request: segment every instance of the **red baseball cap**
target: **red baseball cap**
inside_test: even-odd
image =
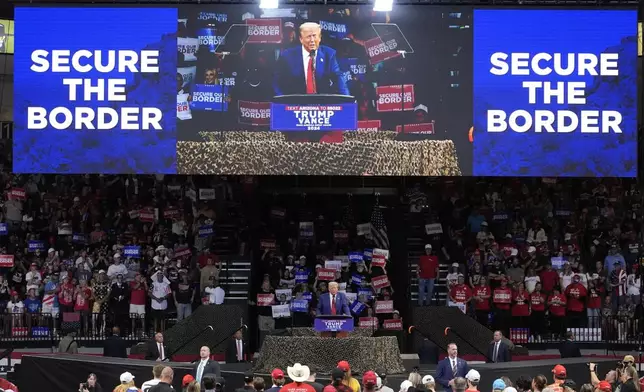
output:
[[[189,374],[185,374],[182,380],[182,387],[184,387],[191,383],[191,382],[195,380],[193,376]]]
[[[338,361],[337,367],[341,369],[342,371],[346,372],[350,370],[350,366],[348,362],[349,361],[340,361],[339,363]]]
[[[597,384],[597,389],[598,389],[604,392],[612,392],[612,388],[611,384],[607,381],[600,381],[598,385]]]
[[[363,378],[362,381],[363,385],[372,387],[376,385],[377,383],[377,378],[376,374],[372,371],[368,371],[363,374]]]
[[[566,377],[567,374],[566,369],[563,365],[557,364],[552,370],[552,372],[555,376],[560,377]]]
[[[281,369],[277,368],[272,371],[271,376],[274,379],[280,379],[284,378],[284,373]]]

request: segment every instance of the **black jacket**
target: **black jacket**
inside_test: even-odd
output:
[[[119,336],[112,335],[107,338],[104,343],[104,349],[103,356],[108,357],[112,357],[127,358],[127,345],[126,341]]]
[[[204,375],[209,374],[214,374],[218,377],[220,377],[221,376],[219,363],[216,361],[210,360],[209,359],[204,367],[202,374],[202,380]],[[195,363],[191,374],[196,380],[198,368],[201,361],[200,360]]]
[[[507,344],[501,341],[498,349],[496,361],[498,363],[506,362],[510,362],[511,358],[509,350]],[[487,362],[490,363],[494,361],[494,353],[495,341],[489,344],[487,352]]]
[[[144,359],[156,361],[157,360],[159,356],[159,352],[157,344],[158,343],[154,340],[147,342],[147,346]],[[164,359],[171,359],[168,357],[169,353],[167,347],[164,343],[163,347],[166,358],[161,358]]]
[[[239,362],[237,359],[237,352],[236,339],[230,338],[228,342],[225,354],[225,359],[226,363],[235,363]],[[248,347],[246,343],[242,340],[242,352],[245,362],[248,358]]]
[[[562,358],[577,358],[582,356],[579,348],[575,342],[570,340],[565,340],[561,345],[559,349],[560,354]]]

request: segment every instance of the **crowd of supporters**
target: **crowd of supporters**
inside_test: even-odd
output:
[[[214,223],[228,220],[227,202],[244,185],[221,178],[194,179],[189,177],[110,175],[12,175],[7,145],[3,148],[5,160],[0,169],[0,187],[4,191],[0,216],[0,314],[0,328],[5,336],[35,336],[70,328],[77,329],[85,336],[101,335],[110,326],[116,324],[129,334],[143,335],[152,330],[163,330],[169,314],[175,314],[179,321],[190,315],[193,307],[204,303],[221,304],[225,295],[218,281],[221,268],[217,255],[211,252]]]
[[[438,264],[448,265],[446,305],[457,306],[483,323],[505,331],[512,327],[528,328],[535,339],[547,334],[562,335],[567,328],[601,328],[605,339],[625,338],[639,333],[641,326],[638,320],[644,315],[641,300],[642,194],[634,181],[613,179],[599,180],[544,179],[502,179],[476,182],[472,180],[445,181],[429,187],[416,186],[407,194],[412,210],[427,217],[427,238],[426,253],[419,261],[419,306],[437,300],[433,287],[436,282]]]

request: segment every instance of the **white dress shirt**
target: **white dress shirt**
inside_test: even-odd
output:
[[[310,53],[303,45],[302,48],[302,55],[304,71],[305,82],[308,75],[308,67],[310,55]],[[313,57],[314,65],[314,70],[315,68],[317,52],[316,50],[316,56]]]
[[[201,360],[198,366],[196,376],[196,381],[200,383],[202,378],[205,367],[208,360],[209,359],[201,359]]]
[[[237,356],[237,360],[239,361],[243,361],[243,341],[240,339],[236,339]]]
[[[159,358],[157,359],[161,360],[165,359],[163,344],[161,343],[157,343],[157,347],[159,352]]]

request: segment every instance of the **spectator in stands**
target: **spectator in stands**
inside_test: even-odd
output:
[[[195,381],[193,376],[189,374],[185,374],[183,378],[181,383],[182,387],[182,392],[200,392],[200,384]]]
[[[493,392],[503,392],[506,387],[506,386],[505,382],[501,379],[497,379],[493,382],[493,386],[492,388]]]
[[[161,271],[157,272],[154,280],[152,283],[150,293],[151,303],[151,307],[153,311],[154,327],[157,330],[165,330],[166,312],[168,305],[167,299],[172,293],[170,286],[170,281],[165,277]]]
[[[409,374],[408,379],[412,384],[413,388],[418,388],[422,383],[422,376],[417,372],[419,371],[414,370]]]
[[[175,289],[172,292],[174,299],[177,312],[177,321],[180,321],[188,317],[192,314],[192,304],[194,301],[195,293],[195,289],[189,280],[188,274],[185,272],[180,273],[180,281],[175,285]]]
[[[156,385],[160,382],[161,374],[166,365],[156,364],[152,369],[153,379],[147,381],[142,384],[141,388],[142,392],[149,392],[149,389]],[[184,386],[188,384],[185,381],[185,376],[182,385]],[[192,377],[190,375],[185,375]]]
[[[331,373],[331,384],[327,385],[323,390],[323,392],[353,392],[350,388],[343,384],[343,381],[345,376],[343,371],[338,368],[334,368]]]
[[[360,384],[358,380],[352,377],[350,366],[348,361],[341,361],[337,363],[337,368],[341,369],[344,373],[343,384],[349,387],[354,392],[360,392],[361,390]]]
[[[172,383],[174,375],[173,369],[169,367],[165,367],[162,371],[160,379],[156,386],[152,386],[149,390],[149,392],[174,392],[172,387]]]
[[[587,290],[580,282],[580,278],[578,274],[574,274],[572,281],[565,289],[565,294],[567,298],[567,317],[570,327],[577,328],[581,327],[586,318],[584,314],[585,308],[585,302],[587,294]]]
[[[479,372],[473,369],[470,369],[468,373],[466,374],[465,379],[467,380],[468,386],[466,391],[473,392],[478,392],[478,386],[481,377]]]
[[[368,392],[373,392],[376,390],[377,386],[377,378],[378,378],[375,372],[371,371],[368,371],[363,374],[362,383],[363,391]]]
[[[542,392],[547,386],[547,380],[545,376],[543,375],[537,375],[537,376],[533,378],[531,385],[532,389],[531,387],[532,392]]]
[[[563,391],[563,385],[567,377],[567,373],[566,368],[562,365],[558,364],[552,369],[553,377],[553,383],[547,386],[552,389],[556,392],[560,392]]]
[[[316,392],[313,387],[305,383],[308,379],[310,375],[310,371],[308,367],[300,364],[301,363],[296,363],[291,367],[287,367],[287,372],[289,377],[293,382],[286,384],[282,387],[281,392]]]
[[[456,392],[465,392],[465,391],[468,387],[467,380],[463,377],[458,377],[454,379],[453,387],[453,391]]]
[[[489,322],[488,323],[491,308],[490,306],[491,290],[489,286],[487,277],[482,276],[479,281],[478,285],[473,288],[473,300],[476,318],[482,325],[488,326]]]
[[[421,256],[417,268],[417,275],[419,283],[419,298],[418,296],[419,306],[424,306],[426,299],[429,306],[433,303],[434,293],[435,280],[438,276],[439,268],[439,264],[437,256],[433,255],[431,244],[425,244],[425,255]]]
[[[272,384],[271,388],[266,389],[265,392],[279,392],[280,390],[283,386],[285,382],[284,373],[281,369],[277,368],[271,372],[271,376]]]
[[[218,281],[210,281],[209,285],[205,288],[205,292],[208,296],[208,303],[212,305],[212,304],[217,305],[223,304],[225,300],[225,291],[221,287]]]
[[[562,336],[564,331],[566,311],[566,307],[567,301],[565,296],[560,292],[559,287],[555,287],[553,290],[552,295],[549,297],[547,302],[549,307],[549,311],[551,327],[551,331],[557,336]]]
[[[625,367],[621,374],[620,381],[621,381],[620,392],[640,392],[639,376],[634,366],[625,366]]]

